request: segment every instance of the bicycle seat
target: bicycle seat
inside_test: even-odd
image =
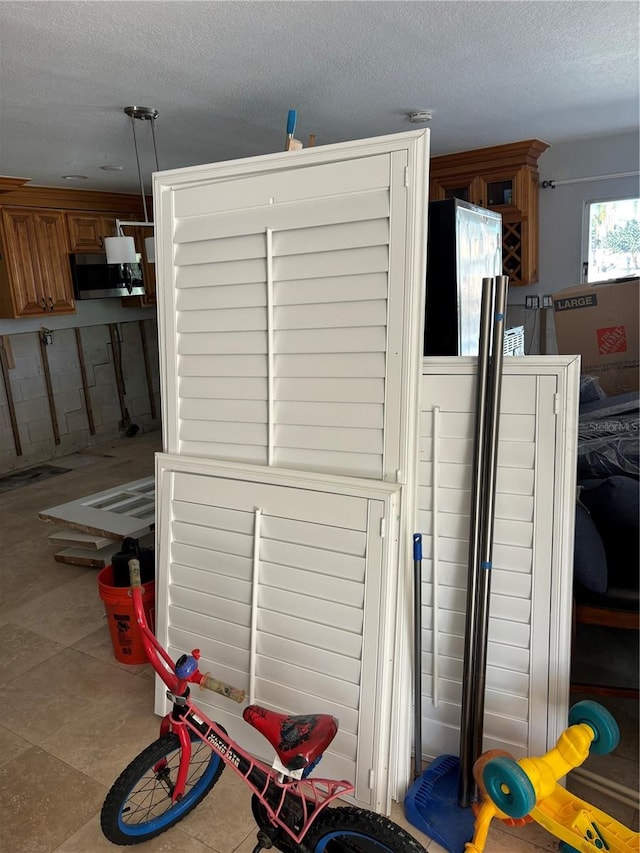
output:
[[[263,734],[275,749],[282,764],[290,771],[298,770],[317,759],[331,742],[337,733],[338,727],[336,718],[328,714],[292,716],[271,711],[257,705],[250,705],[244,709],[243,719]]]

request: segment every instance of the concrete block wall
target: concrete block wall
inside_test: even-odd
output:
[[[120,360],[124,387],[124,402],[130,423],[137,425],[141,433],[160,428],[160,388],[157,331],[155,320],[135,320],[115,324],[116,348],[112,346],[109,324],[79,327],[88,389],[88,401],[85,397],[75,328],[53,330],[53,342],[46,347],[59,440],[56,444],[38,332],[18,333],[4,336],[9,366],[9,382],[15,410],[21,453],[17,452],[11,421],[7,391],[0,375],[0,475],[46,462],[123,436],[127,423],[121,411],[113,359]],[[143,331],[147,342],[151,390],[147,379],[142,339]],[[93,415],[94,433],[90,431],[89,410]]]

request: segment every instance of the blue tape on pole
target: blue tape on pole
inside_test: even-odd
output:
[[[492,568],[492,562],[488,562],[484,561],[481,564],[481,568],[487,570],[493,569]]]
[[[422,534],[418,533],[413,535],[413,557],[414,561],[418,561],[422,560]]]
[[[496,321],[501,321],[505,319],[505,315],[502,313],[497,313],[495,316]]]

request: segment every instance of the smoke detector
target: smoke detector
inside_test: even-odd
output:
[[[431,121],[433,116],[433,110],[423,109],[425,110],[417,110],[412,112],[408,114],[408,118],[410,122],[415,123],[425,123]]]

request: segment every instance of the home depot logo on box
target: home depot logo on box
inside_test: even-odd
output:
[[[614,353],[627,352],[627,346],[626,330],[624,324],[607,328],[601,328],[596,330],[598,345],[598,351],[600,355],[606,355]]]

